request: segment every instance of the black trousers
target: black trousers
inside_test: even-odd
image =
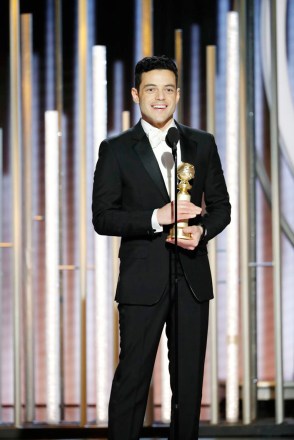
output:
[[[175,317],[174,294],[173,289],[168,288],[162,296],[159,302],[151,306],[143,306],[119,304],[120,342],[121,340],[119,363],[114,376],[109,405],[109,440],[138,440],[143,423],[147,401],[149,388],[156,355],[162,331],[165,323],[168,342],[171,388],[173,393],[175,380],[174,368],[175,350]],[[207,337],[209,302],[199,303],[192,294],[184,277],[180,274],[178,284],[178,387],[179,415],[179,439],[174,439],[172,418],[169,440],[196,440],[198,436],[199,420],[202,390],[204,363]]]

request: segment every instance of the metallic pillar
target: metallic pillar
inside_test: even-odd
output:
[[[21,94],[20,71],[20,41],[19,4],[19,0],[10,0],[10,132],[12,163],[12,191],[13,197],[12,201],[13,225],[13,305],[14,309],[13,318],[13,324],[14,372],[14,423],[16,427],[20,427],[21,423],[21,324],[22,320],[21,305],[23,267],[22,256],[22,215],[20,211],[23,205],[22,196],[22,162],[21,139]]]
[[[255,227],[255,170],[254,165],[255,147],[253,114],[254,110],[254,70],[253,59],[254,55],[253,14],[253,0],[247,0],[238,3],[240,20],[240,214],[240,235],[241,305],[242,320],[243,376],[243,424],[249,424],[256,416],[257,382],[256,329],[256,267],[249,263],[256,260]]]
[[[58,127],[59,173],[59,253],[59,262],[63,262],[63,216],[62,214],[64,206],[63,201],[63,163],[62,159],[63,133],[63,86],[62,69],[63,65],[62,60],[62,7],[61,0],[55,0],[55,73],[56,77],[55,86],[55,97],[56,109],[58,113]],[[59,268],[59,284],[60,306],[59,318],[60,322],[60,417],[63,421],[65,417],[64,386],[64,318],[63,320],[64,310],[63,306],[64,302],[63,281],[63,270]]]
[[[21,61],[22,77],[22,117],[23,139],[24,165],[24,188],[25,214],[24,218],[25,232],[25,268],[24,272],[25,282],[25,306],[24,311],[25,321],[25,383],[26,391],[25,395],[26,405],[26,421],[31,423],[34,419],[35,409],[35,405],[34,366],[34,325],[35,321],[34,316],[33,277],[32,219],[32,114],[33,79],[32,74],[33,57],[32,36],[32,14],[23,14],[21,17],[21,53],[22,57]]]
[[[246,1],[240,3],[239,13],[240,21],[240,162],[240,255],[241,300],[242,330],[243,368],[242,407],[243,409],[243,422],[248,424],[251,420],[250,411],[251,392],[250,383],[250,307],[249,280],[249,203],[248,184],[249,180],[248,159],[246,119],[246,87],[247,83],[246,70]]]
[[[270,1],[271,43],[271,95],[270,118],[270,134],[271,156],[271,177],[272,199],[272,235],[273,257],[273,272],[274,314],[275,346],[275,377],[276,385],[275,392],[276,414],[276,423],[282,423],[284,419],[284,403],[283,380],[283,360],[282,337],[282,311],[281,288],[281,233],[280,210],[280,177],[279,173],[280,169],[279,144],[278,123],[278,99],[277,84],[278,80],[277,67],[277,24],[276,20],[277,16],[277,4],[276,0]]]
[[[210,309],[209,332],[210,341],[211,383],[211,424],[217,424],[219,420],[219,401],[218,378],[218,337],[217,314],[217,252],[216,247],[217,237],[209,242],[208,248],[210,265],[214,292],[215,294],[214,300],[210,302]],[[206,75],[207,92],[206,115],[206,125],[207,131],[213,134],[215,133],[215,92],[216,70],[216,46],[207,46],[206,51]]]
[[[255,126],[255,86],[254,63],[254,39],[255,35],[254,26],[254,0],[247,0],[246,21],[247,31],[247,35],[246,39],[247,43],[246,59],[247,95],[246,99],[247,103],[246,127],[247,135],[247,147],[249,150],[249,161],[248,165],[249,169],[249,235],[249,264],[250,268],[249,272],[250,316],[249,330],[250,334],[250,413],[251,421],[256,419],[257,413],[257,303],[256,266],[251,266],[250,262],[256,262],[256,173]]]
[[[86,363],[86,303],[87,281],[87,186],[87,112],[87,40],[87,0],[78,0],[78,97],[79,99],[78,136],[80,172],[79,177],[79,264],[80,276],[79,280],[80,284],[80,424],[85,426],[87,419],[87,392],[86,388],[87,384]]]

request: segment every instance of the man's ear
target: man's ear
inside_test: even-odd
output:
[[[131,90],[132,97],[134,102],[137,104],[139,103],[139,97],[137,89],[133,87]]]

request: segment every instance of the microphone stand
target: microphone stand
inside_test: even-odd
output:
[[[174,177],[174,205],[175,235],[175,247],[174,270],[174,278],[175,314],[175,346],[174,357],[175,373],[174,396],[174,406],[173,410],[174,420],[174,439],[179,440],[179,398],[178,375],[178,314],[178,264],[179,258],[177,242],[178,241],[177,224],[178,219],[177,208],[178,203],[177,202],[177,142],[174,142],[172,150],[173,155],[174,159],[174,168],[175,172]]]

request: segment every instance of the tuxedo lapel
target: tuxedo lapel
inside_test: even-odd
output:
[[[142,127],[140,122],[134,127],[134,131],[133,135],[137,142],[135,144],[133,148],[138,155],[144,167],[166,202],[170,200],[163,177],[161,172],[156,158],[152,150],[151,146],[147,137]]]
[[[197,149],[197,139],[192,136],[187,134],[185,131],[185,127],[177,123],[176,124],[180,134],[181,162],[186,162],[195,165]]]
[[[189,181],[193,188],[196,183],[199,170],[197,168],[198,165],[197,160],[197,155],[198,139],[196,135],[190,130],[188,131],[183,125],[176,123],[178,129],[180,134],[181,159],[182,162],[188,163],[193,165],[195,169],[195,177]],[[193,190],[191,189],[190,193]]]

